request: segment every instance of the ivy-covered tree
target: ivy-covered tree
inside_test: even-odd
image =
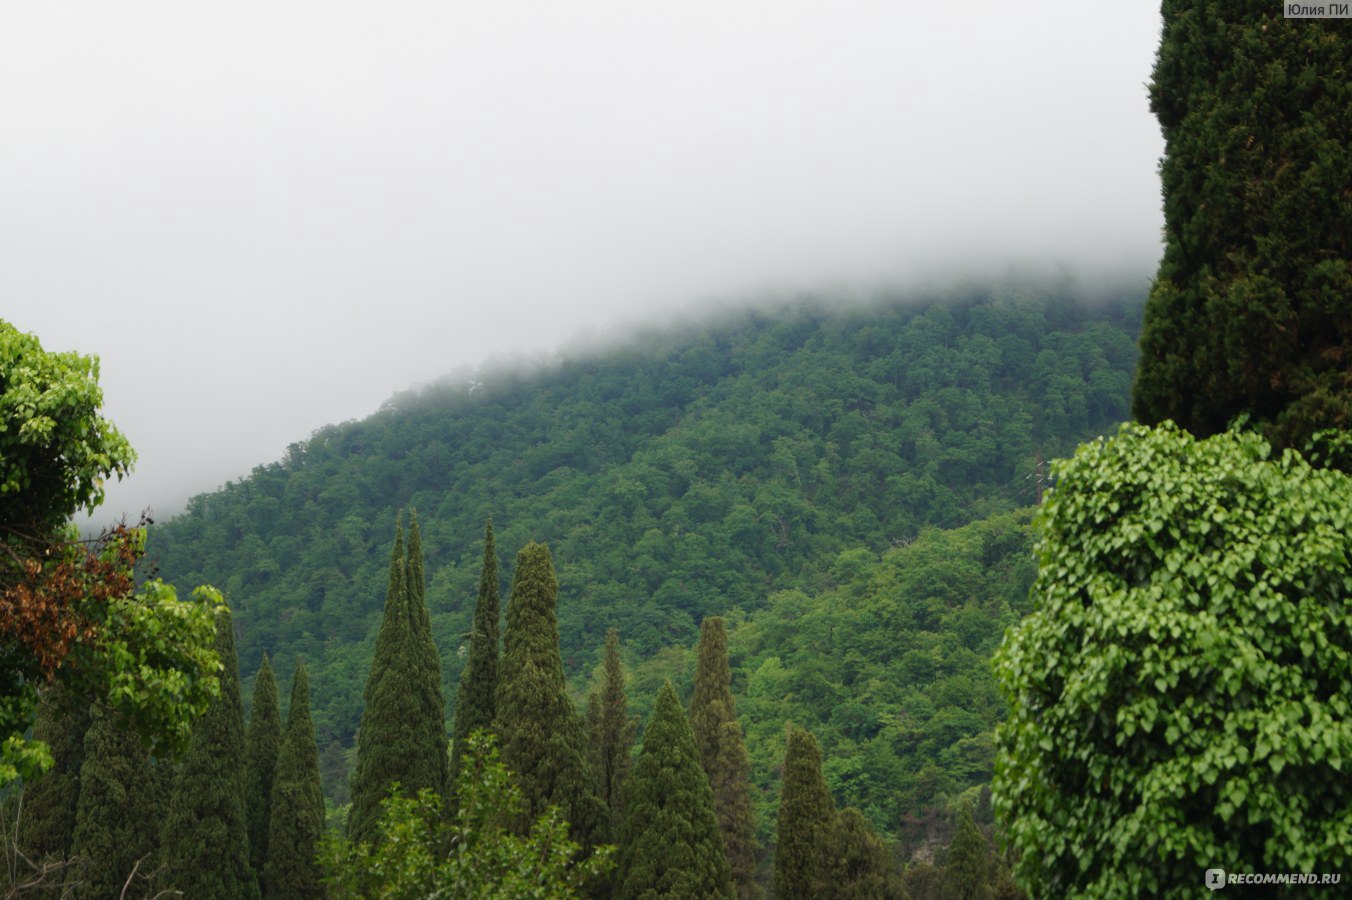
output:
[[[822,773],[820,750],[814,736],[809,731],[790,727],[784,763],[773,868],[773,896],[778,900],[793,898],[815,898],[829,895],[832,872],[831,852],[833,848],[836,813],[834,801]]]
[[[173,791],[163,823],[161,843],[163,868],[157,881],[164,887],[198,899],[245,900],[258,897],[257,877],[250,864],[246,792],[248,782],[245,761],[244,727],[237,659],[230,613],[222,610],[216,619],[216,651],[222,662],[219,695],[193,730],[192,741],[174,779]]]
[[[599,692],[593,691],[588,698],[586,721],[589,747],[593,769],[596,773],[600,799],[609,812],[612,835],[617,834],[623,819],[622,789],[632,764],[632,752],[639,719],[628,715],[624,668],[620,658],[618,631],[612,628],[607,631],[603,667],[603,682]]]
[[[78,898],[119,897],[129,881],[133,886],[134,895],[156,869],[158,826],[162,817],[148,753],[135,732],[127,729],[107,706],[98,703],[91,712],[80,776],[80,792],[71,852],[78,866],[70,881]]]
[[[273,779],[282,738],[276,682],[268,657],[265,653],[255,680],[245,741],[247,766],[247,807],[251,866],[255,872],[261,873],[268,858],[268,832],[271,815],[271,802]]]
[[[417,689],[419,668],[425,661],[421,644],[413,629],[406,584],[407,567],[404,552],[402,525],[397,522],[394,546],[391,553],[386,600],[366,686],[362,722],[357,737],[357,762],[352,774],[351,801],[347,823],[347,836],[355,842],[375,839],[381,803],[397,783],[407,795],[425,789],[435,791],[440,783],[441,763],[429,753],[428,730],[423,720],[427,710],[424,696]]]
[[[731,691],[731,671],[728,663],[726,626],[723,617],[709,617],[702,620],[694,687],[690,703],[690,721],[703,766],[713,789],[716,815],[738,896],[746,900],[759,895],[756,877],[756,825],[750,793],[749,762]]]
[[[507,610],[503,657],[495,700],[495,730],[502,740],[502,762],[519,777],[525,804],[518,826],[522,829],[549,806],[558,806],[570,827],[570,835],[586,848],[597,844],[605,832],[604,813],[586,750],[583,726],[567,692],[559,648],[556,612],[558,583],[549,550],[544,544],[529,543],[518,552]]]
[[[324,829],[325,813],[319,774],[318,751],[309,706],[308,680],[303,665],[298,662],[293,681],[285,732],[276,764],[276,774],[270,799],[269,852],[262,879],[262,896],[279,900],[307,900],[326,897],[319,857]]]
[[[418,694],[423,709],[417,721],[422,733],[423,747],[419,753],[435,764],[434,780],[431,789],[440,796],[446,796],[450,786],[450,776],[445,719],[445,706],[441,683],[442,669],[440,656],[432,635],[430,617],[425,598],[425,579],[422,546],[416,511],[411,509],[410,514],[406,576],[410,625],[417,650],[416,680],[413,688]]]
[[[668,679],[660,691],[644,734],[642,748],[623,790],[625,818],[620,834],[618,870],[615,893],[618,898],[677,897],[736,897],[714,809],[712,789],[700,763],[698,749],[674,688]]]
[[[1279,446],[1301,447],[1319,428],[1352,428],[1352,238],[1352,35],[1343,19],[1284,19],[1281,5],[1259,0],[1164,0],[1162,37],[1150,90],[1151,104],[1166,138],[1162,170],[1166,247],[1146,311],[1133,403],[1136,418],[1150,425],[1170,418],[1201,438],[1224,430],[1237,415],[1249,413]]]
[[[491,516],[485,525],[483,558],[476,605],[470,634],[468,658],[459,683],[453,727],[452,752],[452,771],[458,773],[462,750],[470,734],[479,729],[491,729],[495,716],[494,697],[498,679],[500,601],[499,569]]]
[[[64,860],[70,855],[80,792],[80,773],[84,758],[84,743],[90,720],[89,708],[68,696],[62,684],[57,683],[42,692],[32,738],[50,748],[54,764],[50,770],[23,784],[22,815],[18,824],[18,846],[32,863],[38,864],[45,860]]]
[[[1011,714],[998,733],[993,799],[1019,857],[1019,883],[1035,896],[1160,896],[1196,893],[1200,873],[1211,867],[1274,871],[1335,871],[1352,866],[1352,728],[1352,615],[1352,477],[1333,469],[1314,469],[1296,453],[1274,454],[1258,434],[1230,431],[1200,441],[1168,424],[1157,429],[1125,425],[1115,437],[1089,443],[1054,469],[1057,485],[1040,511],[1033,612],[1009,633],[995,663]]]

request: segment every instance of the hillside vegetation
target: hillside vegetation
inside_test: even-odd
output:
[[[1126,418],[1141,305],[1136,295],[1088,307],[1057,291],[1001,287],[937,301],[843,307],[804,302],[636,338],[625,346],[526,372],[502,371],[400,394],[368,419],[325,427],[246,478],[192,499],[184,513],[150,531],[149,555],[167,580],[220,585],[236,613],[242,672],[254,672],[265,650],[283,672],[301,656],[309,669],[328,798],[342,804],[351,744],[385,589],[388,549],[398,508],[418,508],[428,568],[427,604],[444,662],[444,695],[454,698],[477,587],[484,518],[492,514],[505,561],[530,540],[548,541],[560,572],[559,619],[564,662],[576,689],[589,678],[607,627],[618,627],[635,679],[634,700],[645,714],[666,667],[679,687],[703,616],[729,615],[735,684],[757,780],[768,787],[770,761],[782,755],[784,718],[818,726],[833,788],[896,836],[931,801],[989,779],[989,727],[1002,716],[986,661],[1027,589],[1024,517],[999,516],[1034,502],[1036,460],[1059,456]],[[990,516],[972,531],[930,533]]]

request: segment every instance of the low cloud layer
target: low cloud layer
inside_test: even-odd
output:
[[[324,423],[362,416],[399,388],[503,353],[544,351],[573,337],[685,308],[781,290],[861,291],[945,274],[999,273],[1007,265],[1066,266],[1086,276],[1150,273],[1159,252],[1158,130],[1144,93],[1159,33],[1152,4],[805,2],[558,3],[282,2],[108,4],[11,4],[0,12],[0,177],[1,315],[55,348],[100,354],[109,412],[141,451],[136,476],[114,489],[100,519],[149,505],[170,513],[189,495],[245,473]]]

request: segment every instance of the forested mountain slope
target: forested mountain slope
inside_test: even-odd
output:
[[[926,525],[949,527],[1031,503],[1036,458],[1057,456],[1126,418],[1141,303],[1139,295],[1089,306],[1054,291],[997,287],[943,300],[835,308],[815,303],[733,313],[702,325],[638,338],[625,346],[525,373],[504,372],[401,394],[366,420],[325,427],[249,477],[193,499],[184,514],[152,528],[148,554],[164,578],[181,584],[216,583],[236,612],[242,672],[254,672],[265,649],[283,672],[301,655],[311,673],[315,722],[332,785],[360,716],[362,690],[385,589],[385,569],[397,508],[418,507],[428,568],[427,600],[444,663],[445,695],[454,698],[477,585],[484,517],[492,513],[504,563],[529,539],[550,543],[560,576],[559,616],[565,663],[576,678],[588,672],[607,627],[617,626],[629,654],[642,661],[663,647],[690,647],[706,614],[752,615],[785,590],[813,596],[835,588],[846,550],[873,554],[912,541]],[[827,647],[835,667],[849,649]]]

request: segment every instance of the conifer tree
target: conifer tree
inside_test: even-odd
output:
[[[1247,411],[1277,445],[1300,447],[1318,428],[1352,428],[1352,327],[1347,298],[1352,295],[1352,203],[1352,41],[1345,21],[1283,18],[1280,5],[1261,0],[1164,0],[1162,38],[1150,88],[1151,103],[1166,140],[1161,172],[1164,197],[1165,249],[1145,313],[1132,411],[1144,425],[1171,419],[1200,438],[1223,431],[1234,417]]]
[[[363,714],[357,737],[357,759],[351,779],[351,802],[347,824],[347,835],[351,842],[374,840],[381,804],[396,783],[404,795],[412,796],[422,789],[436,790],[440,784],[440,765],[427,752],[427,732],[423,719],[426,708],[423,697],[415,688],[422,657],[409,613],[402,526],[398,521],[390,562],[387,595],[365,690]]]
[[[270,807],[269,855],[262,880],[263,897],[281,900],[305,900],[326,896],[318,856],[324,829],[324,806],[319,774],[317,745],[309,707],[308,682],[303,665],[298,663],[293,681],[286,728],[277,762]]]
[[[600,692],[592,692],[588,697],[587,718],[588,745],[592,755],[592,763],[596,774],[600,799],[609,811],[613,834],[623,821],[622,788],[630,770],[633,745],[639,719],[628,715],[623,666],[620,658],[618,632],[612,627],[605,638],[604,679]]]
[[[661,897],[736,897],[713,806],[713,793],[702,767],[693,735],[670,680],[660,690],[644,736],[642,748],[623,790],[625,817],[620,836],[620,856],[615,895],[620,898]]]
[[[755,836],[756,826],[750,792],[749,762],[731,691],[731,673],[728,661],[725,620],[719,616],[702,620],[694,687],[690,705],[690,721],[703,766],[713,788],[716,812],[738,895],[745,900],[760,895],[756,881]]]
[[[898,874],[894,872],[889,852],[885,844],[859,810],[852,807],[839,811],[834,826],[832,857],[830,861],[830,884],[835,896],[860,900],[890,900],[904,895]]]
[[[479,729],[491,729],[495,718],[494,696],[498,679],[500,602],[499,572],[491,516],[485,526],[484,548],[477,602],[474,614],[467,662],[460,681],[455,709],[452,748],[452,772],[459,772],[461,755],[470,734]]]
[[[255,680],[245,741],[246,749],[248,788],[247,804],[251,866],[256,873],[261,873],[267,860],[268,832],[270,817],[272,785],[281,739],[281,730],[276,681],[266,652]]]
[[[161,810],[157,806],[149,755],[134,731],[118,721],[114,712],[100,702],[93,708],[84,744],[84,757],[80,775],[80,792],[70,855],[80,861],[74,893],[77,897],[102,898],[119,896],[130,878],[134,883],[148,878],[155,868]]]
[[[429,787],[440,796],[446,797],[451,782],[448,757],[441,661],[432,633],[430,616],[425,597],[425,577],[421,539],[416,510],[410,509],[406,579],[410,624],[418,655],[415,687],[422,705],[422,711],[418,721],[425,745],[422,751],[435,765],[435,782]]]
[[[789,732],[784,766],[777,826],[777,844],[774,856],[774,897],[778,900],[821,897],[829,894],[831,870],[830,853],[836,816],[834,802],[822,773],[820,751],[815,737],[809,731],[791,728]]]
[[[19,846],[34,863],[47,859],[65,859],[70,855],[80,791],[80,772],[84,757],[84,742],[90,719],[88,708],[73,702],[59,681],[42,692],[32,738],[46,744],[52,753],[54,764],[46,773],[24,785],[22,815],[19,824]]]
[[[585,847],[595,845],[604,832],[604,814],[586,749],[582,723],[567,693],[559,647],[556,612],[557,581],[549,550],[544,544],[529,543],[517,555],[507,612],[501,673],[495,697],[495,730],[500,737],[502,761],[519,778],[525,804],[517,825],[521,832],[550,805],[559,806],[570,826],[570,836]]]
[[[989,885],[995,862],[989,844],[976,826],[970,804],[963,803],[960,810],[957,830],[949,848],[948,859],[944,874],[945,896],[958,900],[990,900],[992,893]]]
[[[237,660],[231,616],[223,610],[216,619],[216,649],[222,664],[219,695],[193,729],[190,746],[176,774],[169,806],[163,824],[161,885],[196,899],[245,900],[258,897],[257,877],[250,864],[246,792],[247,785],[243,718]]]

